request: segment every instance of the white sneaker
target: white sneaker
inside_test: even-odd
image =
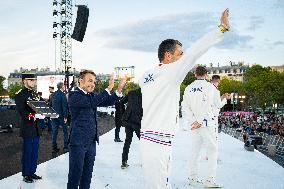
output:
[[[189,185],[194,186],[202,186],[203,184],[202,180],[200,180],[196,178],[188,178],[189,182]]]
[[[204,184],[204,187],[209,188],[221,188],[224,186],[221,184],[217,184],[215,181],[211,180],[206,180]]]

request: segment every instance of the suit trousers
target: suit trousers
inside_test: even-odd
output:
[[[23,138],[22,157],[22,176],[30,176],[36,172],[38,156],[39,142],[39,137],[25,137]]]
[[[89,189],[91,181],[93,169],[96,153],[96,142],[85,145],[70,145],[69,150],[69,171],[68,178],[67,189],[78,189],[78,185],[80,189]]]
[[[68,149],[68,128],[66,124],[65,124],[63,120],[61,120],[58,118],[56,119],[52,119],[52,145],[53,149],[57,148],[57,140],[58,130],[61,125],[63,129],[64,145],[64,149]]]
[[[140,129],[135,130],[131,127],[125,127],[125,131],[126,135],[125,141],[123,149],[122,158],[122,162],[127,162],[128,158],[129,151],[133,136],[133,133],[134,131],[139,140],[140,138]]]

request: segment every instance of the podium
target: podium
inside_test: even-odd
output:
[[[28,106],[32,108],[36,113],[37,114],[39,114],[44,115],[44,116],[52,119],[53,118],[58,118],[59,116],[53,108],[49,107],[49,105],[44,101],[27,101]]]

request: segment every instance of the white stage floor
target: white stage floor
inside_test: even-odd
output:
[[[253,152],[246,151],[243,147],[243,143],[221,132],[220,139],[219,156],[221,161],[218,165],[218,175],[217,180],[224,185],[224,188],[231,189],[284,189],[284,169],[276,163],[257,151]],[[97,153],[91,186],[92,189],[144,189],[142,173],[139,154],[139,142],[135,135],[131,145],[128,162],[131,166],[125,170],[120,169],[123,143],[116,143],[113,141],[114,135],[114,129],[100,138],[100,144],[97,148]],[[68,169],[68,153],[39,165],[36,173],[44,178],[31,184],[23,183],[21,173],[16,174],[10,177],[0,180],[0,189],[61,189],[66,188]],[[188,158],[190,151],[190,147],[189,142],[190,132],[182,130],[178,132],[173,145],[173,159],[171,183],[174,189],[184,189],[193,187],[186,185],[186,181],[188,170],[187,168],[189,163]],[[205,174],[207,161],[202,158],[200,161],[200,168],[203,176]],[[124,138],[124,129],[121,130],[121,138]]]

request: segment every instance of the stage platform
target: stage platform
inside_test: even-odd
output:
[[[251,152],[246,151],[243,147],[243,143],[234,138],[223,133],[220,134],[219,153],[220,161],[218,165],[218,175],[217,180],[224,185],[224,188],[231,189],[284,189],[284,170],[281,166],[257,151]],[[91,189],[125,189],[129,188],[134,189],[146,189],[143,184],[142,172],[139,154],[139,142],[135,135],[131,146],[129,156],[129,168],[123,170],[120,168],[123,143],[116,143],[113,141],[114,137],[114,130],[100,137],[100,144],[97,148],[97,153],[91,186]],[[62,189],[66,188],[68,169],[68,153],[39,165],[36,173],[44,178],[31,184],[24,183],[22,180],[21,172],[7,178],[0,180],[0,189]],[[190,132],[180,129],[176,136],[173,147],[173,158],[171,182],[173,189],[187,189],[195,188],[187,185],[188,167],[189,162],[188,158],[190,151],[190,147],[189,142]],[[200,159],[200,169],[203,175],[205,175],[207,162],[203,154]],[[125,138],[124,129],[121,129],[121,138]]]

